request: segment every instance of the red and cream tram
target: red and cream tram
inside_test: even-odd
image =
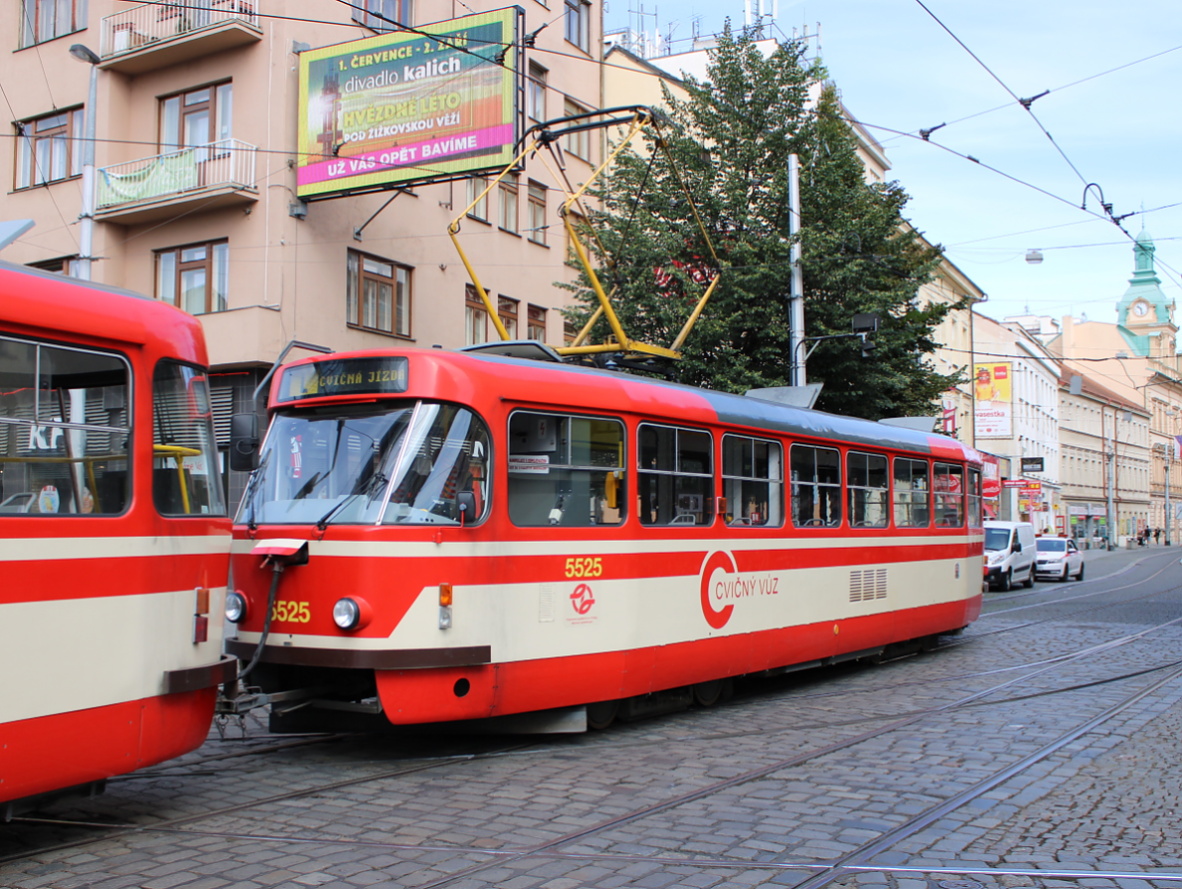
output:
[[[99,789],[105,779],[185,753],[203,742],[210,727],[219,683],[233,676],[234,661],[221,655],[224,594],[231,536],[214,450],[201,327],[194,318],[156,301],[9,264],[0,264],[0,663],[5,680],[0,696],[0,821],[44,795],[71,789]]]
[[[237,517],[228,616],[239,625],[227,651],[254,665],[249,682],[273,705],[273,727],[316,725],[342,725],[347,712],[379,714],[392,724],[456,721],[565,708],[594,724],[607,721],[617,703],[676,688],[709,703],[727,677],[883,652],[884,648],[959,630],[978,617],[981,604],[980,458],[952,438],[602,370],[473,352],[411,349],[321,356],[282,366],[272,385],[270,426]]]

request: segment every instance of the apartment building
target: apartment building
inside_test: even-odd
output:
[[[976,362],[974,369],[974,418],[976,447],[1004,459],[1010,469],[1003,474],[999,518],[1033,522],[1037,532],[1058,533],[1066,528],[1067,521],[1062,501],[1059,432],[1059,385],[1062,363],[1019,325],[999,322],[977,313],[972,320]]]
[[[1063,317],[1060,334],[1047,343],[1051,350],[1086,367],[1087,374],[1113,395],[1143,409],[1149,416],[1149,443],[1150,451],[1148,528],[1162,528],[1171,543],[1182,539],[1182,496],[1182,470],[1179,441],[1182,430],[1182,356],[1178,352],[1178,327],[1175,302],[1162,288],[1155,266],[1155,247],[1151,234],[1143,228],[1132,246],[1133,272],[1123,293],[1115,299],[1117,322],[1111,323]]]
[[[601,141],[583,132],[564,139],[561,168],[539,154],[477,201],[488,180],[480,177],[330,195],[307,195],[298,178],[309,152],[299,153],[301,104],[308,118],[324,111],[300,84],[301,56],[321,48],[377,36],[430,31],[431,23],[502,9],[487,0],[190,0],[134,4],[120,0],[25,0],[0,21],[0,45],[8,46],[0,71],[11,137],[0,141],[0,163],[12,171],[3,219],[32,219],[36,225],[3,251],[5,260],[71,273],[174,303],[201,318],[210,347],[218,434],[224,445],[231,413],[252,408],[255,389],[275,358],[293,341],[333,350],[413,346],[454,348],[498,337],[495,327],[447,233],[458,216],[461,240],[509,335],[561,344],[567,334],[562,312],[571,296],[554,283],[571,280],[564,229],[557,213],[564,197],[560,179],[583,182],[600,158]],[[602,5],[600,0],[522,0],[517,36],[496,47],[469,45],[462,63],[500,68],[518,63],[524,76],[511,99],[524,125],[602,107]],[[452,67],[426,64],[406,77],[439,82],[443,97]],[[329,163],[349,156],[347,144],[322,141],[316,148]],[[439,109],[422,102],[417,125],[402,108],[407,127],[426,127]]]
[[[1062,485],[1062,501],[1067,521],[1065,533],[1087,545],[1100,541],[1121,542],[1149,526],[1151,453],[1150,442],[1151,413],[1141,405],[1122,397],[1093,378],[1087,363],[1064,360],[1060,391],[1060,441]]]

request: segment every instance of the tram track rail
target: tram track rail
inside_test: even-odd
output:
[[[440,852],[473,855],[487,860],[419,885],[423,889],[447,886],[509,861],[532,859],[633,860],[671,866],[722,869],[797,871],[807,875],[793,889],[818,889],[844,877],[865,872],[972,876],[1169,881],[1182,880],[1182,870],[1102,870],[982,868],[977,861],[960,868],[883,863],[878,857],[931,827],[937,821],[1062,750],[1181,677],[1182,661],[1167,662],[1083,683],[997,698],[999,694],[1068,664],[1142,640],[1155,632],[1179,625],[1182,617],[1037,661],[889,687],[960,681],[1019,670],[1024,673],[948,702],[888,716],[869,714],[850,720],[795,724],[791,729],[771,729],[771,733],[853,726],[865,722],[881,723],[865,731],[682,794],[674,795],[538,844],[510,849],[471,848],[445,844],[376,843],[372,841],[217,831],[208,827],[209,820],[293,800],[502,756],[529,756],[555,748],[543,742],[503,745],[493,750],[422,758],[363,775],[308,786],[155,822],[110,822],[44,818],[16,818],[13,822],[84,831],[89,835],[0,856],[0,865],[61,851],[79,849],[113,837],[152,833],[213,836],[263,843],[301,843],[363,845],[394,851],[436,849]],[[1163,673],[1034,751],[835,860],[742,861],[706,856],[683,857],[572,851],[564,847],[788,769],[804,765],[960,708],[1000,705]],[[132,781],[193,776],[233,761],[349,739],[349,734],[272,738],[245,749],[218,752],[191,760],[166,764],[119,781]],[[884,690],[878,686],[793,695],[796,701]],[[677,739],[682,742],[720,740],[742,733],[702,733]],[[1167,565],[1137,583],[1104,590],[1119,593],[1163,574]],[[1134,598],[1139,602],[1178,592],[1178,587]],[[1032,624],[1024,623],[973,637],[1022,629]],[[621,741],[623,746],[661,742],[634,739]],[[621,740],[608,738],[607,742],[620,747]],[[1087,592],[1070,600],[1092,598]],[[1061,613],[1052,620],[1070,620]],[[1057,600],[1028,607],[1066,602]]]
[[[465,849],[441,844],[440,851],[472,853],[488,860],[421,885],[420,889],[445,886],[506,862],[534,858],[584,857],[584,853],[563,852],[562,847],[643,819],[825,757],[960,708],[988,703],[991,696],[1051,671],[1065,663],[1117,647],[1182,621],[1181,617],[1125,636],[1079,649],[1071,658],[1057,657],[1036,665],[1035,669],[951,701],[906,713],[854,736],[779,759],[765,766],[636,808],[631,811],[535,845],[511,850]],[[810,875],[797,889],[816,889],[844,875],[864,870],[884,870],[874,862],[874,856],[923,830],[946,813],[964,805],[1079,739],[1182,675],[1182,664],[1175,663],[1149,668],[1143,672],[1169,670],[1166,674],[1124,696],[1120,701],[1041,746],[1038,750],[1007,766],[833,862],[738,862],[720,859],[638,856],[638,860],[675,862],[678,866],[764,868],[807,871]],[[538,744],[515,744],[484,752],[424,759],[373,773],[315,785],[152,823],[112,823],[22,818],[17,821],[96,831],[93,835],[33,850],[39,855],[83,847],[114,836],[155,832],[202,834],[265,842],[351,842],[332,839],[229,833],[203,828],[202,823],[212,819],[307,796],[329,793],[375,782],[394,780],[424,771],[506,755],[522,755],[534,752]],[[425,849],[423,845],[365,843],[392,849]],[[1158,872],[1151,876],[1123,873],[1127,879],[1170,879]],[[0,858],[0,865],[27,857],[28,850]],[[300,739],[305,744],[331,740],[332,737]],[[1086,872],[1087,877],[1110,877],[1106,872]],[[1030,696],[1021,696],[994,702],[1004,704]],[[866,717],[882,723],[885,716]],[[604,852],[599,858],[616,856]]]

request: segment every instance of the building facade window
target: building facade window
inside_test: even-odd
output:
[[[529,305],[527,311],[527,338],[541,342],[545,342],[546,338],[546,332],[547,310],[542,307],[534,305]]]
[[[527,223],[529,240],[542,245],[547,244],[546,231],[546,211],[547,189],[545,185],[532,180],[528,183],[528,216]]]
[[[488,185],[487,177],[474,176],[466,179],[466,197],[465,204],[470,207],[467,213],[468,217],[483,222],[489,222],[488,195],[485,191]]]
[[[586,217],[576,211],[572,210],[568,212],[569,230],[565,224],[563,230],[566,241],[566,262],[577,265],[580,261],[575,242],[575,238],[571,236],[571,229],[578,235],[586,232]]]
[[[590,4],[584,0],[565,0],[566,11],[565,20],[565,37],[567,41],[573,44],[585,52],[589,52],[591,43],[590,39],[591,19]]]
[[[546,119],[546,111],[547,69],[534,63],[530,63],[526,88],[527,115],[532,123],[540,123]]]
[[[169,152],[184,148],[201,147],[196,158],[199,162],[210,158],[210,150],[204,146],[215,145],[232,137],[232,86],[229,82],[187,91],[161,99],[160,146],[162,151]]]
[[[219,241],[172,248],[156,251],[157,298],[195,315],[223,311],[228,307],[228,241]]]
[[[366,27],[379,32],[398,30],[400,26],[413,24],[413,0],[357,0],[354,5],[353,19]]]
[[[70,256],[30,263],[28,264],[30,267],[45,271],[76,278],[79,260],[77,256]]]
[[[82,155],[80,136],[83,130],[84,109],[75,109],[19,122],[16,126],[18,135],[17,165],[15,183],[17,189],[41,185],[81,175]]]
[[[22,0],[23,25],[21,46],[26,47],[81,30],[87,27],[87,0]]]
[[[488,313],[484,304],[474,286],[470,284],[465,289],[465,345],[477,345],[488,341]]]
[[[498,316],[507,333],[510,340],[516,340],[518,336],[519,301],[502,295],[498,299]]]
[[[564,147],[566,151],[581,159],[589,161],[591,156],[591,134],[589,130],[580,130],[566,134],[564,141]],[[564,117],[570,117],[586,113],[588,109],[568,99],[564,103]]]
[[[350,250],[347,261],[346,311],[348,325],[409,338],[411,330],[411,269],[396,263]]]
[[[518,233],[518,198],[519,193],[517,177],[510,175],[502,179],[499,185],[499,198],[498,221],[499,227],[503,230],[514,234]]]

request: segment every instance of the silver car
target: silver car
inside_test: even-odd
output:
[[[1071,576],[1080,581],[1084,580],[1084,563],[1082,554],[1072,539],[1049,537],[1041,537],[1036,540],[1036,555],[1035,574],[1040,579],[1048,578],[1066,582]]]

